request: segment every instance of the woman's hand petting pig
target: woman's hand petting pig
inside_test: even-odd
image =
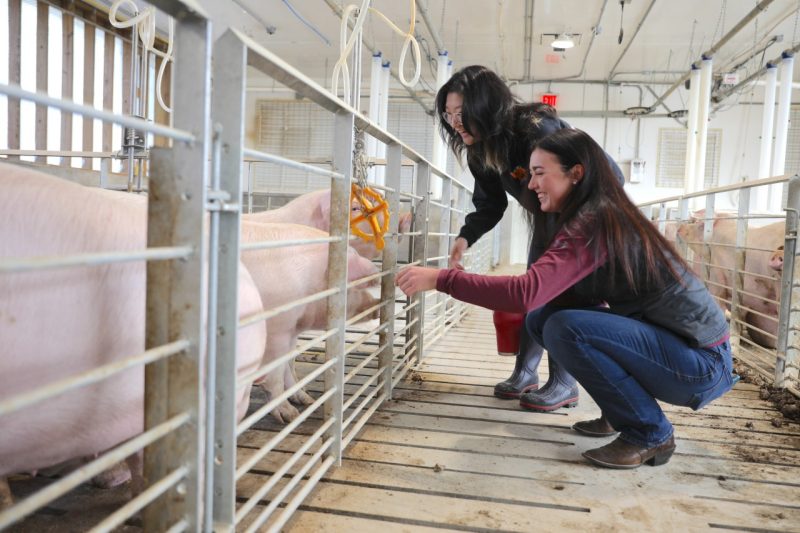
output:
[[[396,278],[396,285],[408,296],[412,296],[418,292],[435,289],[437,279],[440,269],[414,266],[404,268],[399,272]]]

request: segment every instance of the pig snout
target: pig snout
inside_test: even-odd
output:
[[[782,272],[783,268],[784,254],[784,246],[779,246],[773,253],[769,259],[768,266],[772,269],[778,272]]]

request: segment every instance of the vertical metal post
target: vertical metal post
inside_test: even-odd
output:
[[[667,213],[667,207],[665,202],[659,203],[659,209],[658,226],[659,232],[663,235],[666,229]]]
[[[741,338],[742,325],[747,311],[740,310],[741,302],[741,295],[744,288],[744,277],[742,273],[746,271],[747,239],[748,221],[747,217],[750,209],[750,196],[752,189],[748,187],[740,189],[735,246],[734,251],[734,262],[731,280],[731,329],[731,345],[733,349],[738,349]]]
[[[384,376],[384,387],[387,400],[392,398],[392,378],[394,354],[394,333],[395,295],[396,291],[395,282],[395,271],[397,264],[399,234],[399,192],[401,185],[401,177],[402,149],[399,144],[393,143],[386,146],[386,167],[385,178],[387,187],[391,189],[385,193],[390,212],[393,213],[390,230],[394,236],[386,241],[382,259],[382,270],[391,272],[382,278],[381,287],[381,302],[391,302],[380,309],[380,324],[386,324],[386,329],[382,331],[379,337],[379,343],[384,347],[379,356],[379,364]]]
[[[214,330],[209,320],[210,342],[214,342],[219,356],[216,367],[216,389],[207,391],[212,403],[214,425],[208,427],[206,474],[207,478],[205,506],[206,518],[205,523],[206,531],[213,524],[213,531],[232,531],[235,525],[237,376],[238,286],[240,227],[240,209],[232,210],[219,210],[219,248],[210,250],[210,256],[218,254],[217,324]],[[242,197],[242,159],[244,139],[245,85],[247,49],[239,38],[229,30],[214,45],[214,91],[212,99],[212,115],[214,123],[221,126],[220,140],[221,150],[218,164],[220,176],[219,191],[225,191],[230,201],[240,206]]]
[[[198,530],[201,518],[198,513],[202,507],[199,479],[204,421],[200,416],[201,409],[202,359],[205,343],[203,324],[206,237],[203,230],[208,172],[208,142],[210,107],[210,22],[194,13],[186,13],[178,19],[175,40],[176,63],[173,78],[176,97],[173,111],[175,127],[191,132],[197,139],[192,143],[175,142],[172,149],[153,149],[151,153],[152,170],[148,200],[148,247],[188,245],[195,250],[190,258],[147,264],[146,348],[150,348],[182,338],[189,340],[192,346],[185,352],[146,366],[145,375],[145,427],[150,428],[182,412],[190,412],[190,422],[146,449],[144,471],[148,483],[156,482],[181,465],[188,468],[187,478],[143,511],[143,529],[147,531],[165,531],[181,520],[185,520],[190,531]]]
[[[800,265],[797,260],[797,241],[800,210],[800,176],[795,175],[788,180],[788,194],[786,210],[786,218],[784,250],[784,262],[781,283],[781,299],[779,313],[779,320],[775,377],[775,387],[786,387],[789,381],[793,381],[793,386],[796,390],[800,388],[800,358],[796,347],[800,337],[798,330],[800,326],[800,310],[791,304],[797,300],[795,280],[800,279]]]
[[[679,201],[679,210],[678,219],[680,223],[688,223],[689,215],[689,202],[688,198],[681,198]],[[684,258],[686,258],[688,254],[688,248],[686,242],[682,240],[678,240],[678,249]]]
[[[452,187],[452,180],[440,177],[441,187],[441,204],[447,207],[442,208],[438,232],[445,235],[439,236],[438,256],[444,258],[438,260],[437,266],[441,268],[447,268],[449,249],[449,240],[451,207],[450,203]],[[446,312],[446,304],[448,296],[443,293],[438,293],[439,309],[439,314],[438,318],[440,334],[444,334],[447,319]]]
[[[713,223],[713,219],[715,211],[715,196],[712,194],[706,196],[706,204],[704,217],[703,238],[703,253],[702,257],[704,278],[709,281],[711,271],[709,266],[711,259],[711,245],[707,244],[712,241]]]
[[[339,112],[335,114],[334,129],[333,170],[344,175],[345,179],[331,178],[330,235],[342,236],[343,240],[329,244],[328,267],[328,288],[338,288],[339,292],[328,298],[328,329],[338,329],[326,342],[326,361],[338,359],[337,363],[325,372],[325,391],[333,389],[336,391],[326,403],[324,407],[324,419],[334,418],[336,421],[326,433],[327,438],[334,438],[329,455],[335,458],[337,466],[341,465],[342,449],[343,399],[345,356],[344,358],[347,284],[347,262],[348,246],[351,178],[353,174],[354,114],[347,112]]]
[[[412,262],[419,261],[421,266],[426,266],[427,256],[428,224],[428,218],[430,198],[430,192],[429,188],[431,171],[428,163],[424,162],[417,165],[417,177],[415,190],[416,194],[423,197],[416,206],[414,217],[414,229],[421,234],[414,237]],[[425,292],[418,294],[414,297],[418,303],[410,315],[410,320],[418,319],[411,330],[412,336],[416,335],[416,358],[418,362],[422,360],[424,333],[425,307]]]

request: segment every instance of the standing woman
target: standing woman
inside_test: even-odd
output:
[[[450,252],[449,267],[458,269],[464,252],[501,220],[507,207],[507,193],[516,198],[529,214],[533,212],[534,200],[527,190],[529,176],[526,169],[535,142],[550,133],[570,126],[559,118],[552,107],[542,103],[524,104],[516,100],[506,84],[491,70],[482,66],[468,66],[456,72],[437,92],[436,110],[441,118],[440,131],[457,157],[466,156],[467,163],[475,180],[473,199],[475,211],[468,215]],[[538,388],[538,368],[544,349],[527,335],[524,326],[520,334],[520,345],[512,376],[495,386],[494,394],[501,398],[519,398],[521,407],[534,410],[548,411],[578,404],[578,390],[575,379],[551,359],[549,363],[549,379],[542,388]],[[528,266],[541,255],[545,249],[532,242],[529,249]],[[553,217],[545,217],[537,223],[552,229],[554,221]],[[609,157],[610,163],[620,182],[624,181],[621,171]]]
[[[607,445],[584,452],[583,456],[595,465],[612,468],[634,468],[646,463],[654,466],[667,463],[675,448],[673,429],[656,400],[698,409],[730,390],[734,383],[728,326],[722,310],[672,246],[638,210],[617,181],[601,147],[582,131],[564,128],[539,141],[531,156],[529,189],[535,193],[537,221],[548,214],[556,214],[555,234],[548,236],[535,225],[534,241],[547,247],[544,253],[522,276],[486,276],[470,274],[458,269],[406,268],[396,276],[398,285],[407,295],[434,288],[466,302],[508,312],[528,312],[525,325],[533,338],[548,350],[549,357],[576,377],[602,410],[600,419],[575,423],[573,429],[589,437],[620,436]],[[555,298],[569,288],[585,301],[581,307],[560,307],[552,304]]]

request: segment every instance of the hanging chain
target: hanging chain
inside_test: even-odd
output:
[[[368,162],[365,150],[365,134],[363,130],[355,126],[353,160],[353,174],[358,184],[362,189],[367,187],[367,178]]]
[[[718,19],[717,24],[714,31],[712,42],[716,41],[718,32],[719,32],[720,36],[724,35],[724,24],[727,4],[727,0],[723,0],[722,7],[721,5],[720,15]]]
[[[796,12],[795,16],[793,33],[792,46],[796,46],[798,42],[798,19],[800,19],[800,0],[797,0]]]

